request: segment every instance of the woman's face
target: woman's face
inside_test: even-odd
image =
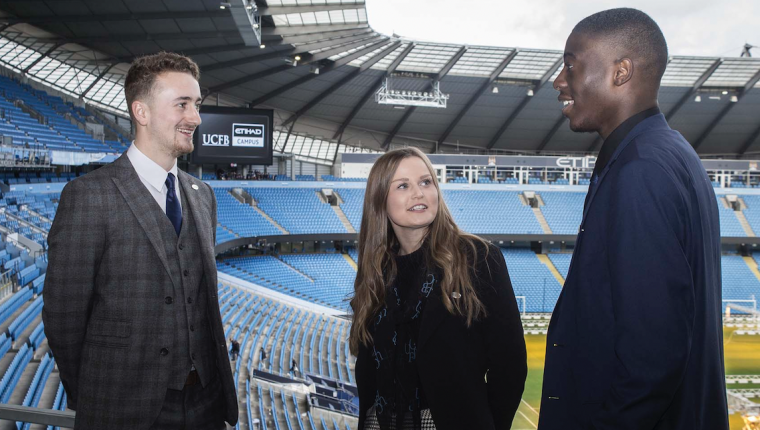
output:
[[[438,191],[434,184],[431,174],[423,160],[413,156],[402,160],[392,178],[386,204],[387,213],[397,236],[424,233],[426,228],[431,224],[437,215],[438,207]]]

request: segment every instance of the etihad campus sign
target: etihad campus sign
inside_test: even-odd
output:
[[[232,135],[220,134],[202,134],[202,146],[229,147],[230,145],[233,147],[247,147],[264,148],[264,124],[250,124],[232,123]]]

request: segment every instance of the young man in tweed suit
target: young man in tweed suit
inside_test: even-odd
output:
[[[117,161],[71,182],[64,188],[56,217],[49,235],[49,260],[43,314],[49,344],[56,359],[70,408],[77,411],[75,430],[179,429],[220,430],[237,421],[238,407],[217,298],[217,280],[214,251],[217,202],[209,186],[177,169],[177,157],[193,151],[192,134],[201,121],[198,111],[201,100],[198,66],[189,58],[169,53],[159,53],[134,60],[125,82],[126,99],[136,131],[135,141]]]

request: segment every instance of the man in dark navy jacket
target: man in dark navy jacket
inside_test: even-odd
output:
[[[658,108],[657,95],[668,57],[664,36],[655,22],[644,13],[633,9],[614,9],[595,14],[579,22],[568,39],[564,55],[565,65],[554,84],[573,132],[597,132],[605,140],[594,169],[568,277],[553,314],[548,334],[539,430],[569,429],[662,430],[728,430],[723,354],[719,217],[712,185],[692,145],[669,126]]]

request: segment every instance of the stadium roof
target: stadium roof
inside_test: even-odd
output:
[[[191,55],[202,68],[201,84],[209,104],[265,107],[275,109],[275,124],[281,131],[279,149],[290,152],[290,135],[311,136],[316,140],[379,149],[400,144],[419,145],[428,151],[479,150],[532,153],[594,152],[602,142],[596,135],[571,133],[550,84],[562,68],[561,51],[488,46],[466,46],[419,41],[376,33],[368,24],[364,0],[285,0],[255,1],[261,18],[262,47],[251,41],[251,28],[239,27],[234,14],[247,5],[247,0],[221,3],[217,0],[171,0],[153,1],[101,0],[4,0],[0,7],[0,63],[84,99],[125,111],[122,82],[133,57],[166,49]],[[760,90],[760,58],[675,57],[671,58],[661,88],[660,105],[669,120],[703,155],[738,155],[760,151]],[[376,104],[373,97],[388,76],[397,89],[422,93],[431,90],[431,82],[439,80],[441,92],[449,95],[446,109]],[[331,150],[324,154],[328,160],[336,154]]]

